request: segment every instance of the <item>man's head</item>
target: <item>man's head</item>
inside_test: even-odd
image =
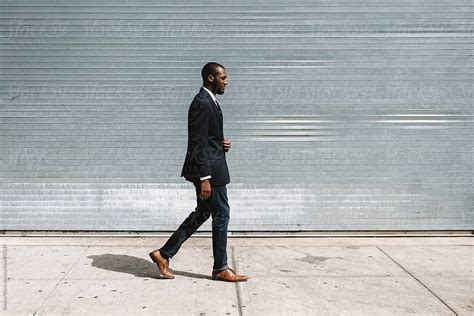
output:
[[[215,94],[224,94],[224,91],[227,84],[227,73],[225,67],[220,64],[214,62],[210,62],[205,65],[202,69],[201,74],[203,81],[203,86],[207,88]]]

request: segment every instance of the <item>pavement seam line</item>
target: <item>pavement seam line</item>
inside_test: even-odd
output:
[[[237,299],[239,316],[243,316],[242,303],[241,295],[240,286],[239,282],[235,282],[235,286]],[[235,270],[238,271],[236,264],[234,246],[231,246],[231,248],[232,262]]]
[[[46,302],[57,290],[62,284],[63,281],[69,276],[88,250],[89,250],[90,246],[87,246],[75,262],[70,266],[68,271],[60,277],[50,292],[36,309],[34,313],[33,312],[33,316],[38,315]]]
[[[375,247],[380,251],[392,261],[402,269],[420,284],[435,297],[442,303],[450,310],[455,314],[453,315],[458,315],[458,313],[452,308],[440,297],[430,289],[419,279],[418,278],[399,263],[395,260],[382,249],[378,246]]]
[[[3,272],[3,310],[6,311],[7,309],[7,292],[8,288],[7,285],[8,279],[7,260],[7,245],[5,244],[3,244],[3,265],[4,263]]]

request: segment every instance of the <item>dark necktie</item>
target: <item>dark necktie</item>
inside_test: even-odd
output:
[[[221,109],[218,102],[217,103],[217,99],[216,98],[215,102],[217,106],[218,110],[221,115],[221,112],[222,114]]]

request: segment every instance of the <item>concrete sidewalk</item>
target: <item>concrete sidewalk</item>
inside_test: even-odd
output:
[[[160,279],[156,266],[149,261],[148,252],[162,245],[166,239],[161,237],[2,237],[2,259],[0,265],[2,276],[0,314],[5,315],[269,315],[401,315],[408,314],[431,315],[474,315],[473,260],[474,256],[473,239],[469,237],[401,237],[365,238],[361,237],[285,238],[229,238],[228,246],[229,264],[250,277],[246,283],[228,283],[211,280],[212,258],[211,238],[205,237],[191,237],[169,265],[177,278],[173,280]]]

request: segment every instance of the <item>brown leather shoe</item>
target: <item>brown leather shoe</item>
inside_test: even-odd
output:
[[[166,278],[170,279],[174,279],[176,277],[168,270],[169,266],[169,261],[161,256],[160,250],[156,250],[150,253],[149,254],[149,255],[153,262],[157,264],[160,271],[162,275]]]
[[[236,274],[234,270],[228,267],[225,267],[227,268],[220,272],[213,271],[212,274],[212,280],[226,281],[229,282],[236,282],[247,281],[248,277],[244,275],[242,275]]]

